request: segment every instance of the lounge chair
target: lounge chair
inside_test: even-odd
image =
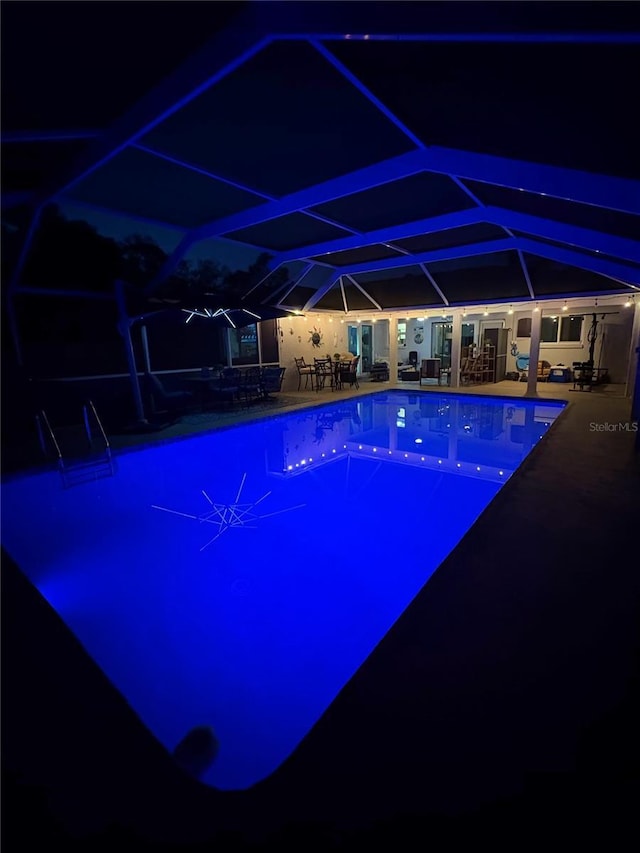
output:
[[[160,377],[145,371],[143,381],[144,388],[152,410],[154,414],[158,414],[162,412],[170,413],[175,415],[183,413],[189,410],[194,404],[194,394],[187,390],[167,390],[159,378]]]

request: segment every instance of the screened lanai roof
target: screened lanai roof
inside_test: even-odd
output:
[[[424,307],[448,307],[632,293],[640,290],[640,138],[635,101],[640,71],[640,17],[637,3],[292,2],[200,3],[25,3],[4,1],[3,15],[2,223],[58,205],[91,223],[120,222],[122,230],[154,229],[164,236],[165,262],[144,288],[148,297],[161,288],[183,260],[195,254],[246,268],[260,253],[268,253],[271,274],[250,288],[240,279],[237,296],[290,309],[376,312]],[[22,269],[11,284],[17,289],[46,288],[46,282],[26,280]]]

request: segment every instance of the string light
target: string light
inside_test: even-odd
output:
[[[567,311],[568,309],[568,308],[567,304],[566,299],[562,308],[563,311]]]

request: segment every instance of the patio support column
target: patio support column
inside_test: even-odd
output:
[[[460,366],[462,317],[460,312],[454,312],[452,320],[452,332],[450,386],[455,388],[459,387]]]
[[[529,353],[529,361],[527,387],[524,397],[537,397],[537,366],[539,358],[541,324],[542,310],[532,310],[531,333]]]
[[[632,412],[632,417],[640,418],[640,303],[640,299],[634,306],[633,310],[634,314],[632,324],[631,339],[629,349],[624,393],[626,397],[631,397],[633,405]]]
[[[144,424],[148,423],[145,415],[135,359],[135,355],[131,335],[131,328],[132,322],[127,313],[124,292],[124,282],[118,279],[115,283],[116,298],[119,312],[118,329],[123,338],[125,348],[136,412],[137,419],[138,423]]]
[[[141,326],[141,337],[145,370],[146,372],[150,373],[151,371],[150,357],[148,345],[148,339],[147,328],[145,322]]]
[[[398,321],[397,316],[392,315],[389,320],[389,381],[395,385],[397,382],[398,369],[397,365],[398,361]]]
[[[231,350],[230,337],[231,331],[229,328],[225,328],[224,333],[224,341],[226,360],[226,364],[227,368],[232,366],[232,354]]]

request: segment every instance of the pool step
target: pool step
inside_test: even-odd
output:
[[[83,407],[83,423],[58,429],[57,434],[53,430],[44,409],[35,417],[42,449],[46,458],[56,459],[65,488],[101,478],[114,475],[115,471],[109,441],[93,404],[89,399]]]
[[[110,452],[100,457],[77,460],[69,460],[60,466],[60,470],[64,488],[66,488],[107,477],[114,476],[115,472],[115,467]]]

